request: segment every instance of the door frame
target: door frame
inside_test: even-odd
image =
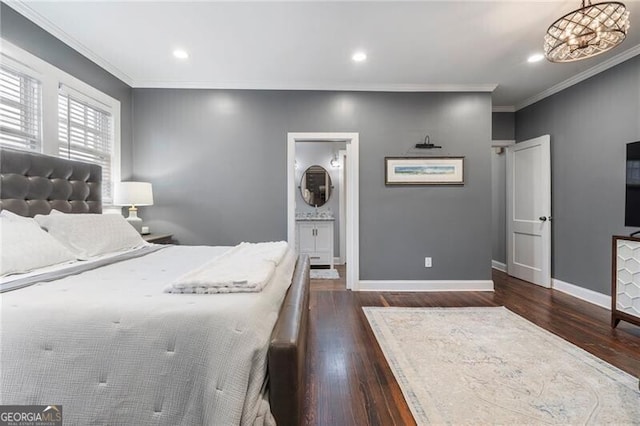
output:
[[[516,140],[492,140],[491,144],[491,148],[495,150],[497,154],[502,154],[506,148],[510,147],[516,144]]]
[[[295,247],[296,236],[295,231],[295,191],[296,187],[295,174],[296,142],[346,142],[347,160],[347,173],[345,187],[347,191],[346,202],[346,214],[348,218],[346,229],[346,288],[352,290],[359,290],[359,133],[355,132],[288,132],[287,137],[287,237],[290,247]]]
[[[340,222],[339,237],[339,256],[337,262],[339,264],[345,264],[346,246],[345,230],[347,225],[346,206],[346,189],[345,191],[346,178],[345,174],[347,170],[345,166],[347,162],[347,151],[346,150],[339,150],[338,155],[341,169],[339,172],[340,189],[339,194],[339,218]]]
[[[505,156],[505,164],[504,173],[497,177],[504,186],[505,190],[501,195],[504,201],[504,205],[501,214],[504,214],[505,220],[507,215],[506,194],[506,181],[507,177],[506,172],[506,148],[507,148],[516,144],[516,140],[492,140],[491,146],[491,150],[497,155]],[[505,257],[502,262],[493,258],[493,253],[491,264],[492,268],[507,273],[507,261],[506,257],[507,247],[507,241],[506,237],[507,233],[507,225],[506,220],[500,224],[503,228],[501,232],[504,232],[505,238],[501,243],[504,247]],[[492,169],[492,188],[495,186],[493,170]],[[492,205],[492,217],[493,215],[493,203]],[[492,196],[492,204],[493,202],[493,194]],[[493,166],[493,159],[492,164]]]
[[[547,247],[548,253],[544,253],[542,270],[546,269],[548,272],[543,278],[542,283],[533,283],[548,288],[552,288],[552,213],[552,204],[551,159],[550,135],[543,135],[538,137],[525,140],[507,148],[506,181],[506,190],[507,188],[506,200],[507,216],[506,214],[507,236],[506,246],[507,252],[507,274],[512,275],[512,271],[510,267],[513,263],[512,242],[512,238],[513,226],[512,222],[513,210],[513,181],[511,177],[512,174],[514,149],[520,149],[525,148],[530,145],[543,144],[548,148],[547,155],[543,158],[544,164],[542,165],[546,172],[541,178],[543,186],[545,190],[545,200],[547,211],[542,213],[549,218],[545,223],[548,227],[548,232],[544,238],[543,244]]]

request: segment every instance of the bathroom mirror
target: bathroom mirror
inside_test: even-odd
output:
[[[332,186],[330,175],[322,166],[316,165],[311,165],[303,174],[299,188],[303,199],[308,205],[316,207],[323,206],[330,198]]]

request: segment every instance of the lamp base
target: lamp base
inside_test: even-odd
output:
[[[141,234],[142,232],[142,219],[137,216],[137,208],[133,207],[129,207],[129,215],[126,219],[134,228],[137,232]]]

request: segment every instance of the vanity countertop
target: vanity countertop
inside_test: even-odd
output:
[[[335,217],[327,215],[328,214],[317,213],[319,214],[306,214],[296,215],[295,221],[335,221]]]

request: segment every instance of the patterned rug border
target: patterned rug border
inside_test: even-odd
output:
[[[384,337],[382,332],[373,315],[378,312],[446,311],[450,312],[457,311],[475,312],[488,311],[503,311],[515,321],[519,321],[532,332],[537,334],[570,355],[579,356],[588,365],[602,373],[628,387],[638,393],[638,378],[616,367],[557,335],[541,327],[503,306],[495,307],[370,307],[364,306],[362,309],[378,343],[398,383],[408,405],[418,425],[434,423],[427,416],[412,388],[408,380],[403,373],[400,361],[396,358],[389,343]]]

